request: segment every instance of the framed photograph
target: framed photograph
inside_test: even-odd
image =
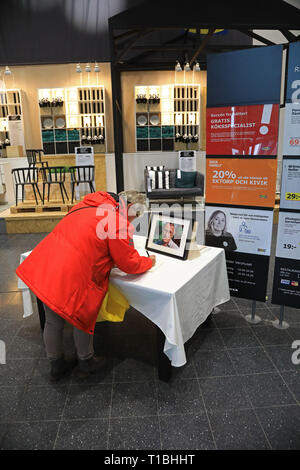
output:
[[[192,236],[194,224],[195,221],[191,219],[186,219],[178,217],[168,216],[157,213],[151,215],[149,227],[148,236],[146,243],[146,249],[155,252],[183,260],[186,260],[188,256],[189,246]]]

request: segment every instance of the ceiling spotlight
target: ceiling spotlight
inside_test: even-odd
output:
[[[99,73],[100,72],[100,68],[98,64],[99,63],[95,63],[94,70],[95,73]]]
[[[82,70],[80,65],[79,62],[76,66],[76,72],[78,73],[82,73]]]
[[[181,65],[180,65],[179,61],[176,61],[175,71],[178,72],[182,71]]]
[[[86,67],[85,68],[86,73],[87,72],[91,72],[91,68],[90,63],[87,63]]]
[[[8,66],[6,66],[5,69],[4,74],[7,75],[11,75],[12,73]]]
[[[191,71],[191,69],[189,63],[190,62],[187,62],[184,67],[184,70],[187,72]]]
[[[197,62],[194,66],[193,68],[194,72],[200,72],[201,70],[199,63]]]

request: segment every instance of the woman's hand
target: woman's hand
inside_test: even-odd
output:
[[[156,256],[155,255],[151,255],[150,258],[152,261],[152,267],[155,265],[156,261]]]

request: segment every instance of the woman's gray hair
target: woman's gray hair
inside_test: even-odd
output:
[[[132,204],[132,205],[129,210],[130,210],[130,214],[128,215],[135,215],[139,217],[143,215],[147,207],[147,200],[146,195],[137,191],[133,190],[126,190],[128,191],[123,191],[118,194],[119,198],[122,198],[126,204]]]

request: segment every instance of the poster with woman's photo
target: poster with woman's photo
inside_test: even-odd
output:
[[[213,246],[226,249],[224,251],[234,251],[258,255],[264,255],[269,256],[271,243],[273,216],[273,211],[265,209],[253,209],[236,207],[216,206],[206,205],[205,214],[205,244],[209,246]]]
[[[266,292],[269,262],[272,231],[273,211],[265,209],[243,207],[206,205],[205,216],[205,245],[224,248],[225,252],[229,285],[231,295],[261,301],[266,301]]]

